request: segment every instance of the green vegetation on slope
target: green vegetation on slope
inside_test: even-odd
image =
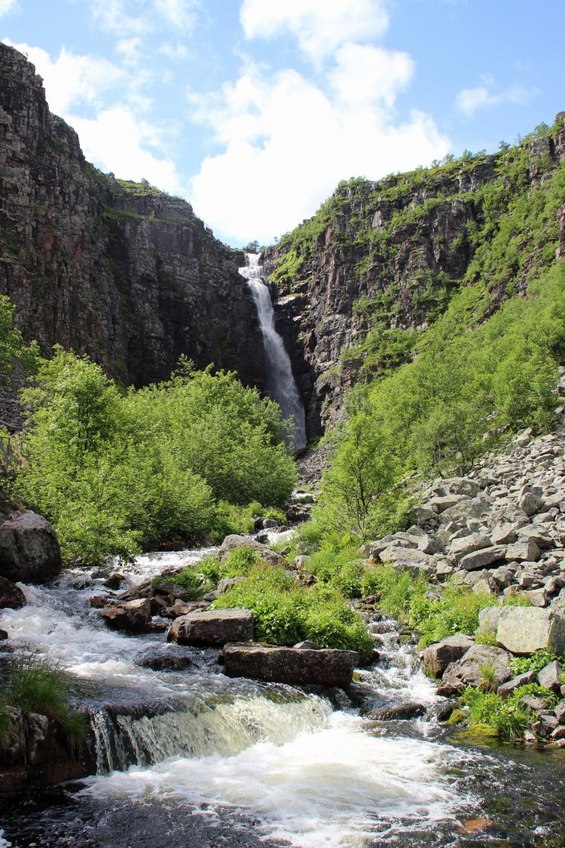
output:
[[[54,523],[66,561],[95,564],[109,554],[131,557],[142,547],[151,549],[170,542],[193,542],[230,529],[239,529],[237,510],[252,501],[281,506],[289,496],[295,480],[294,463],[280,439],[282,427],[278,405],[243,387],[231,373],[194,372],[186,365],[166,383],[124,393],[90,360],[57,349],[53,358],[40,362],[35,385],[23,394],[29,410],[28,424],[20,440],[24,460],[13,492],[36,507]]]

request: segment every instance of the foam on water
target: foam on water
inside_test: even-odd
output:
[[[454,753],[449,747],[428,741],[403,738],[387,738],[370,735],[362,719],[352,714],[338,712],[325,716],[322,726],[304,726],[284,741],[273,737],[266,727],[267,736],[230,756],[215,753],[197,758],[173,757],[149,768],[137,768],[92,780],[88,791],[100,799],[124,798],[139,800],[150,797],[195,805],[207,804],[220,809],[228,806],[259,818],[261,834],[266,837],[287,839],[295,848],[317,848],[361,846],[372,837],[401,832],[403,828],[428,829],[432,823],[451,819],[463,800],[445,771]]]

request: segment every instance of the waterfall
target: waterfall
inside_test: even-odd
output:
[[[274,325],[274,313],[269,290],[262,280],[262,268],[259,264],[259,258],[257,254],[246,253],[246,266],[239,269],[239,273],[247,280],[256,306],[263,342],[267,367],[267,394],[280,405],[283,419],[293,421],[292,441],[295,451],[301,451],[306,445],[305,412],[292,371],[291,363],[282,338],[277,332]]]

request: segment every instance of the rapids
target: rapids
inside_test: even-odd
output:
[[[457,741],[434,721],[434,711],[440,702],[420,666],[414,644],[405,638],[394,621],[378,616],[371,622],[380,661],[360,671],[350,693],[225,678],[212,649],[187,649],[194,664],[186,671],[153,671],[138,664],[149,653],[164,649],[164,633],[129,636],[107,630],[88,600],[102,590],[109,570],[93,575],[78,571],[68,572],[49,587],[23,586],[29,603],[21,610],[3,610],[0,622],[17,654],[30,653],[57,663],[72,679],[78,700],[90,707],[98,775],[14,807],[0,816],[0,848],[43,846],[85,848],[260,846],[303,848],[433,848],[474,848],[482,845],[521,848],[561,848],[565,843],[562,802],[565,785],[565,755],[480,747]],[[197,561],[203,552],[145,555],[121,571],[131,586],[170,567]],[[371,717],[377,709],[413,702],[420,704],[427,713],[417,720],[378,721]]]

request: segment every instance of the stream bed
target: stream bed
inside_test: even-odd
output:
[[[132,637],[108,630],[89,602],[92,595],[100,594],[106,574],[73,571],[47,587],[25,586],[28,607],[3,611],[0,622],[17,654],[31,653],[55,663],[71,676],[77,698],[91,709],[98,775],[27,797],[0,814],[0,848],[42,848],[48,846],[83,848],[200,848],[206,846],[292,846],[296,848],[369,848],[378,846],[460,848],[475,846],[512,846],[516,848],[565,848],[565,751],[542,751],[470,744],[438,724],[435,717],[442,702],[421,669],[414,644],[403,638],[396,623],[377,615],[372,623],[379,659],[372,667],[361,669],[349,695],[338,689],[303,688],[224,677],[214,649],[183,649],[192,662],[184,671],[152,671],[144,660],[166,650],[164,632]],[[122,572],[131,586],[172,567],[198,561],[208,550],[142,556]],[[422,715],[408,720],[376,720],[373,716],[409,703],[420,704]]]

